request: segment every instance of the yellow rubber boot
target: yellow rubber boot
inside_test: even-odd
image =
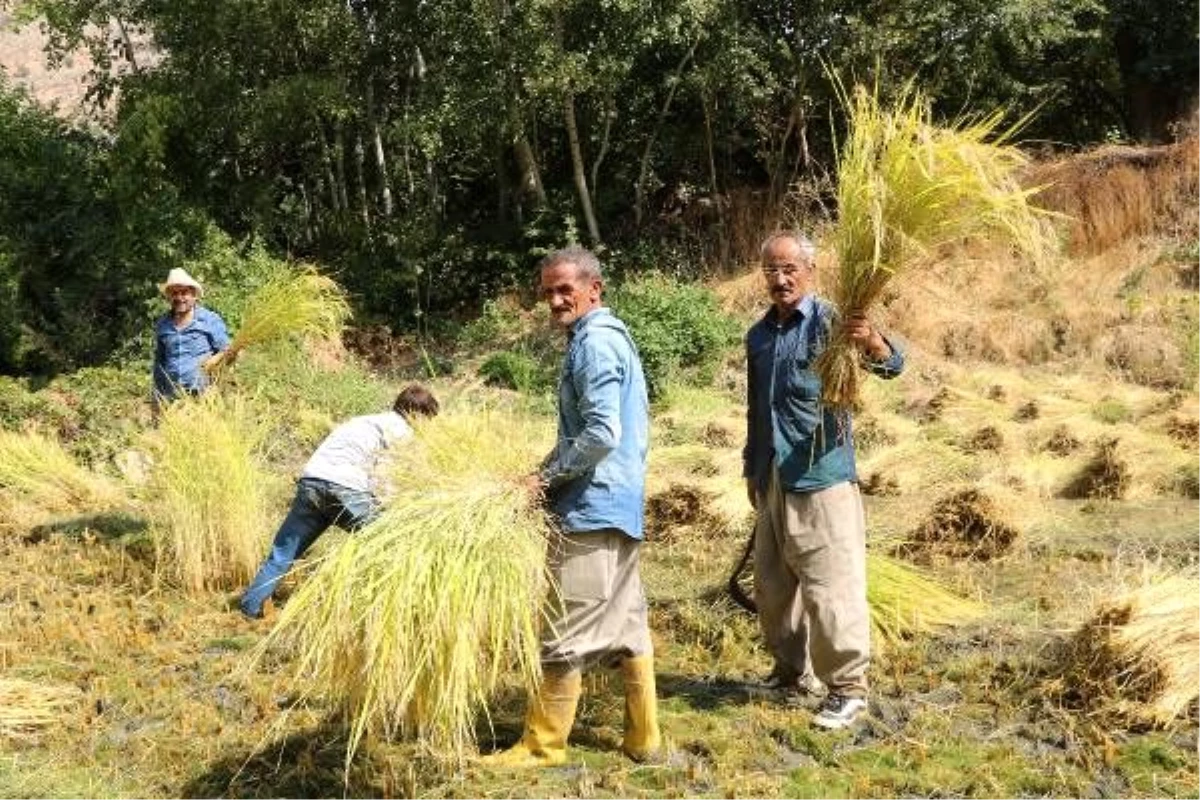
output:
[[[581,673],[577,669],[565,672],[545,671],[537,697],[530,700],[526,716],[524,733],[520,741],[509,749],[483,757],[482,762],[490,766],[515,767],[542,767],[563,764],[567,758],[567,740],[572,727],[581,690]]]
[[[657,718],[656,687],[652,654],[625,658],[621,665],[625,692],[625,727],[623,750],[628,757],[639,762],[653,760],[659,755],[661,748],[661,739]]]

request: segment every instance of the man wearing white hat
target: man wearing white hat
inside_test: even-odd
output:
[[[154,399],[156,404],[171,401],[181,394],[199,394],[209,385],[208,373],[223,361],[232,362],[234,355],[228,351],[230,340],[225,323],[218,314],[196,303],[203,294],[203,287],[182,268],[172,268],[160,289],[170,305],[170,311],[158,319],[154,327],[155,343],[153,373]]]

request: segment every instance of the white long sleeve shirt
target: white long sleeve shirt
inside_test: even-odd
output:
[[[302,477],[320,479],[353,489],[368,492],[375,492],[374,472],[377,460],[391,444],[412,435],[412,430],[400,414],[393,412],[355,417],[338,426],[327,436],[310,458],[302,473]]]

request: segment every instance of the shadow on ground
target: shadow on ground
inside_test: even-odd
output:
[[[347,744],[345,727],[332,717],[314,728],[296,733],[248,753],[231,755],[214,763],[179,789],[179,796],[186,798],[214,797],[235,798],[306,797],[394,797],[398,787],[393,787],[394,768],[380,763],[367,745],[360,746],[348,775],[344,770]]]

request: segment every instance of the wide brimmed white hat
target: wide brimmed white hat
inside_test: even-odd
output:
[[[191,276],[183,268],[172,268],[169,272],[166,281],[159,287],[162,294],[166,295],[171,286],[183,286],[195,288],[198,297],[203,295],[203,286]]]

